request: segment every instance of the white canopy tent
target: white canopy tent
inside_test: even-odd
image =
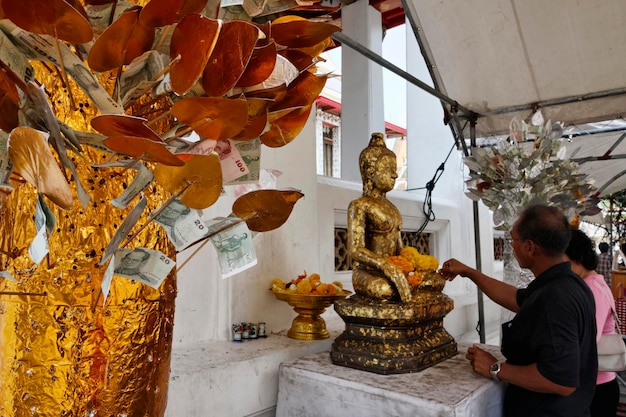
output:
[[[619,0],[443,0],[402,0],[406,16],[417,38],[435,83],[435,90],[451,100],[441,100],[451,118],[451,126],[457,139],[491,138],[508,134],[509,123],[515,115],[527,121],[535,110],[541,109],[544,119],[564,123],[566,136],[573,142],[568,147],[569,156],[581,164],[581,170],[592,177],[602,197],[626,188],[626,146],[623,116],[626,110],[626,2]]]
[[[445,0],[402,0],[399,6],[396,0],[376,0],[379,8],[394,16],[401,5],[431,72],[434,88],[402,70],[343,34],[338,32],[333,37],[412,83],[439,98],[448,116],[448,121],[459,145],[465,147],[467,141],[476,138],[479,144],[507,135],[509,123],[514,116],[527,121],[534,111],[540,109],[545,119],[564,124],[564,136],[573,142],[568,148],[571,157],[581,164],[581,170],[592,177],[602,197],[626,189],[626,145],[623,134],[626,130],[626,32],[626,2],[619,0]]]

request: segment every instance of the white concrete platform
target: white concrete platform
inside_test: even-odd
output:
[[[301,357],[324,351],[329,351],[333,340],[343,331],[343,322],[339,318],[326,321],[331,338],[319,341],[301,341],[288,338],[285,332],[270,334],[267,338],[251,340],[241,343],[216,341],[175,348],[172,353],[171,370],[168,394],[168,402],[165,417],[274,417],[278,393],[278,376],[280,364]]]
[[[409,416],[432,417],[500,417],[502,413],[502,401],[504,385],[482,377],[474,373],[465,357],[469,344],[459,344],[459,354],[445,361],[417,373],[389,375],[382,375],[339,366],[332,364],[328,351],[304,357],[281,365],[279,379],[279,390],[276,417],[404,417]],[[497,356],[502,357],[497,346],[489,346],[488,350]]]

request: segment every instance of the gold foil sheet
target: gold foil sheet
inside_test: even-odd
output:
[[[0,208],[0,270],[8,270],[19,283],[4,279],[0,280],[0,305],[0,417],[55,416],[159,417],[164,415],[167,398],[176,287],[175,271],[171,273],[158,290],[124,278],[114,277],[105,306],[99,288],[107,265],[97,266],[111,238],[132,207],[122,210],[113,207],[108,201],[120,195],[133,178],[133,170],[89,168],[89,163],[104,162],[111,156],[85,147],[82,156],[69,153],[78,167],[80,179],[92,198],[84,209],[76,197],[72,209],[65,211],[48,202],[57,219],[55,229],[49,238],[50,254],[38,265],[33,264],[28,254],[28,248],[36,232],[33,220],[37,195],[33,187],[15,176],[13,183],[15,190],[2,198]],[[45,84],[58,116],[79,130],[88,130],[89,119],[95,115],[95,108],[74,88],[77,111],[70,111],[66,92],[51,73]],[[130,245],[159,250],[173,259],[176,252],[159,226],[151,223]],[[142,226],[149,214],[168,198],[170,194],[153,184],[147,190],[148,208],[136,226]],[[41,73],[47,71],[38,66],[40,80],[47,80]],[[70,179],[70,185],[75,192],[75,183]]]

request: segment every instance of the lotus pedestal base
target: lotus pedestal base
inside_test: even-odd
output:
[[[380,374],[393,374],[418,372],[455,355],[457,351],[457,345],[453,338],[443,327],[443,318],[453,307],[453,301],[443,293],[429,293],[416,295],[411,303],[397,303],[366,299],[357,295],[335,302],[335,309],[346,324],[346,330],[332,343],[331,358],[334,364],[363,370]]]

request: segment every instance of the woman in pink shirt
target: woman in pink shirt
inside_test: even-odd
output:
[[[581,231],[577,229],[572,229],[572,237],[566,252],[566,256],[571,263],[571,269],[585,281],[593,293],[596,306],[596,315],[597,333],[596,340],[599,340],[602,334],[615,333],[615,321],[613,316],[614,300],[611,291],[605,281],[603,276],[595,271],[598,261],[594,243]],[[619,400],[619,386],[614,372],[598,371],[595,394],[590,409],[591,417],[615,417]]]

